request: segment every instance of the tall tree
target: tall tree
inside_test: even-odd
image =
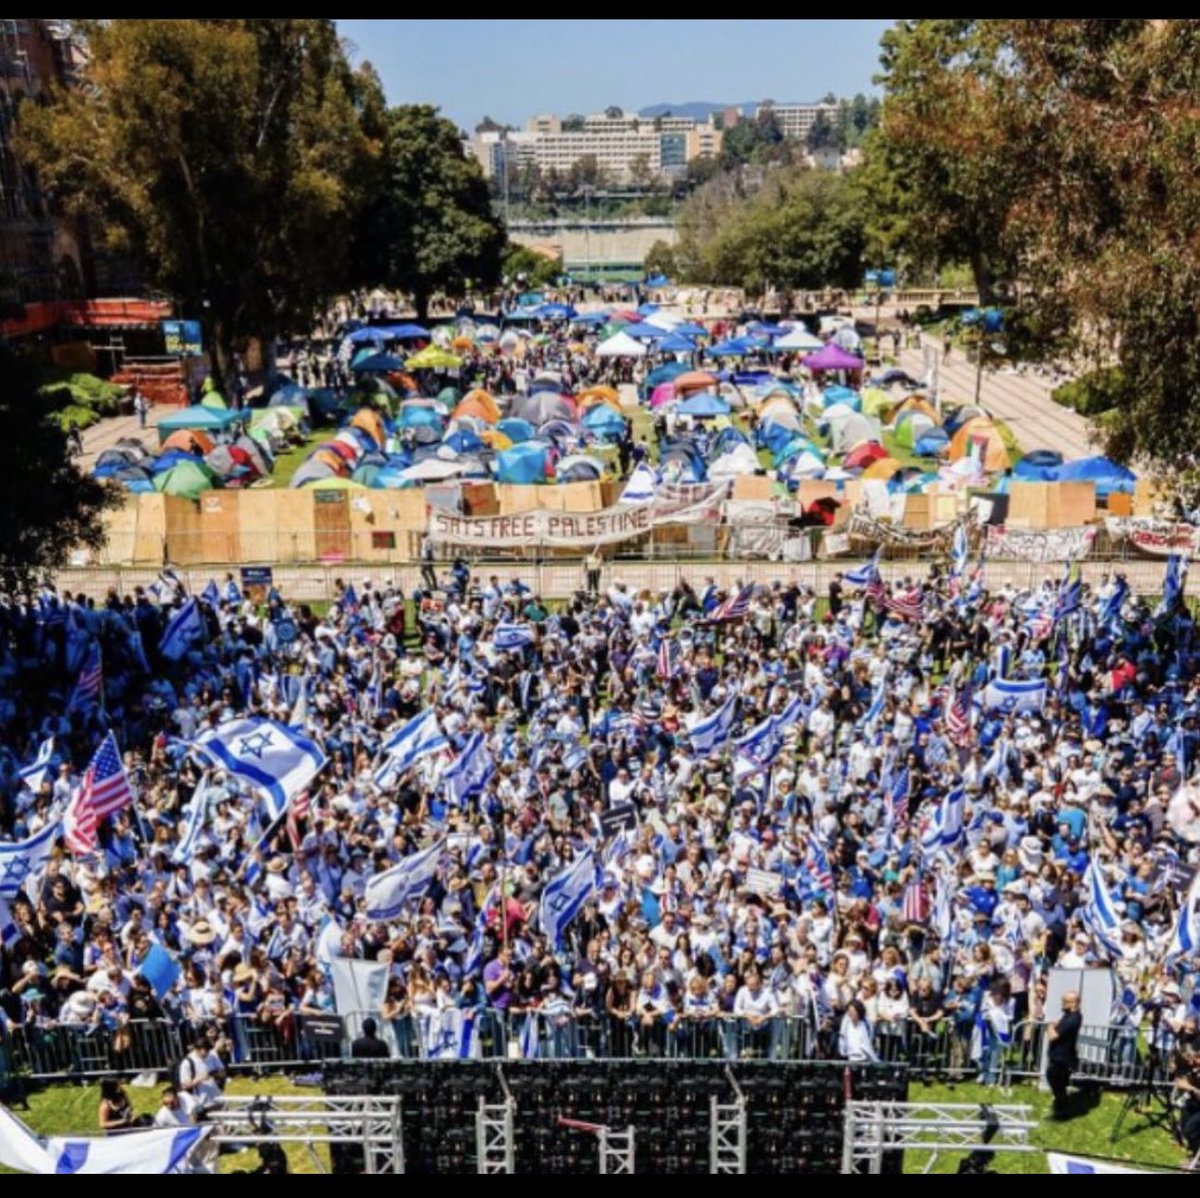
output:
[[[72,550],[82,546],[98,548],[105,542],[100,514],[117,500],[117,494],[81,471],[72,462],[66,435],[53,413],[60,405],[56,396],[39,391],[32,365],[11,347],[0,342],[0,423],[21,433],[0,439],[0,504],[10,517],[0,522],[0,576],[6,585],[27,582],[42,571],[52,571],[65,565]]]
[[[376,281],[411,294],[420,320],[426,317],[430,299],[436,291],[459,295],[471,284],[488,288],[498,282],[506,236],[502,223],[492,210],[487,185],[477,161],[465,153],[457,127],[429,105],[405,105],[388,110],[384,157],[384,178],[361,229],[362,243],[376,262]]]
[[[109,241],[134,255],[151,281],[177,299],[181,311],[203,323],[218,383],[224,380],[233,351],[251,336],[269,337],[309,327],[315,310],[346,284],[350,237],[374,149],[361,127],[358,90],[331,21],[309,19],[123,20],[87,24],[89,52],[82,85],[59,94],[44,108],[27,107],[20,122],[23,151],[61,197],[99,217]]]

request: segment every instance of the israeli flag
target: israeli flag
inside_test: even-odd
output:
[[[618,502],[622,506],[638,505],[652,502],[657,492],[657,483],[655,471],[646,462],[639,464],[631,474]]]
[[[497,651],[518,651],[533,643],[535,638],[535,630],[531,625],[508,622],[502,622],[496,626],[492,638],[493,647]]]
[[[1167,949],[1165,960],[1168,964],[1180,958],[1194,955],[1200,945],[1200,871],[1193,880],[1181,909]]]
[[[563,932],[595,890],[595,864],[591,852],[584,852],[579,859],[550,882],[542,893],[540,905],[540,922],[542,930],[556,949],[561,947]]]
[[[882,552],[882,544],[869,560],[858,566],[845,572],[843,576],[845,582],[854,587],[865,587],[878,580],[880,576],[879,563]]]
[[[22,841],[0,844],[0,898],[14,898],[19,895],[28,879],[37,877],[44,868],[57,838],[61,833],[61,823],[56,820],[31,837]]]
[[[701,718],[690,727],[688,735],[695,752],[700,755],[706,755],[719,746],[723,746],[728,739],[733,727],[736,695],[731,694],[722,706],[709,716]]]
[[[1183,555],[1172,553],[1168,558],[1163,580],[1162,598],[1155,612],[1156,617],[1171,613],[1181,601],[1186,583],[1187,562]]]
[[[46,780],[50,770],[51,760],[54,749],[54,736],[49,736],[39,746],[35,760],[29,765],[18,769],[17,776],[23,784],[36,794]]]
[[[186,1162],[188,1156],[213,1129],[213,1125],[135,1131],[108,1137],[39,1137],[5,1107],[0,1106],[0,1163],[19,1172],[38,1175],[73,1174],[108,1175],[167,1174],[176,1170]]]
[[[421,714],[412,718],[386,741],[382,747],[383,752],[394,762],[398,772],[403,772],[424,758],[438,753],[448,745],[449,741],[442,731],[435,712],[430,708]]]
[[[864,715],[862,721],[864,730],[869,733],[873,732],[884,711],[886,695],[886,676],[881,678],[874,690],[871,703]]]
[[[289,799],[307,787],[328,761],[325,754],[316,743],[283,724],[261,717],[230,720],[200,735],[193,743],[193,747],[215,766],[222,769],[263,795],[273,822],[283,815]]]
[[[773,717],[767,717],[743,736],[736,740],[735,744],[740,754],[754,763],[756,767],[760,768],[771,763],[778,752],[779,740],[776,724]]]
[[[944,796],[940,805],[935,811],[922,837],[921,846],[923,864],[927,867],[944,851],[953,855],[965,842],[965,790],[959,786]]]
[[[7,900],[0,898],[0,946],[7,950],[12,950],[21,938],[21,933],[12,917],[11,909]]]
[[[185,656],[194,642],[204,638],[205,626],[196,598],[192,597],[187,600],[166,625],[159,646],[160,652],[165,658],[175,661]]]
[[[951,550],[951,568],[953,576],[958,577],[965,571],[969,557],[969,541],[965,525],[960,523],[954,533]]]
[[[210,579],[200,598],[211,607],[215,609],[220,603],[220,593],[214,580]]]
[[[1116,961],[1121,959],[1120,919],[1115,910],[1112,899],[1095,860],[1090,860],[1083,881],[1084,902],[1080,912],[1084,923],[1109,956]]]
[[[446,842],[444,837],[425,849],[401,861],[398,865],[368,879],[364,894],[366,916],[371,921],[384,921],[397,917],[410,897],[423,891],[435,875]]]
[[[454,803],[460,806],[469,798],[480,793],[494,773],[494,763],[485,746],[483,733],[477,732],[470,737],[459,756],[447,767],[442,777],[447,796]]]
[[[183,833],[172,854],[172,862],[177,865],[190,863],[199,846],[207,819],[208,801],[208,785],[202,782],[197,788],[192,798],[188,814],[184,823]]]
[[[988,711],[1003,710],[1018,713],[1028,711],[1041,711],[1048,693],[1048,682],[1044,679],[1018,680],[997,678],[988,683],[983,693],[984,706]]]
[[[525,1017],[520,1036],[520,1056],[524,1059],[536,1059],[539,1054],[539,1027],[538,1016],[535,1011],[529,1011]]]
[[[1061,1153],[1047,1152],[1046,1156],[1050,1174],[1057,1175],[1080,1174],[1149,1174],[1151,1170],[1143,1170],[1116,1164],[1106,1160],[1095,1160]]]
[[[943,945],[949,947],[953,934],[954,927],[953,908],[953,888],[948,874],[941,874],[936,888],[933,915],[933,927]]]
[[[420,1017],[422,1047],[427,1058],[441,1060],[472,1059],[479,1056],[479,1046],[476,1034],[476,1011],[457,1008],[445,1008]]]

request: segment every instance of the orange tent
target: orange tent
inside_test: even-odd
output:
[[[339,477],[344,477],[350,472],[347,460],[331,448],[321,447],[314,452],[312,456],[313,460],[322,462],[329,466]]]
[[[581,414],[600,403],[604,403],[620,414],[622,410],[619,396],[615,389],[608,386],[601,385],[589,388],[578,395],[577,400],[578,409]]]
[[[973,451],[974,446],[980,446],[977,453],[984,471],[993,472],[1007,469],[1011,463],[1003,439],[995,425],[985,417],[978,417],[968,421],[959,428],[950,442],[949,457],[952,462],[956,462]]]
[[[371,409],[363,407],[359,409],[351,419],[349,423],[351,428],[357,428],[372,438],[378,448],[382,450],[386,445],[386,434],[382,419],[378,413]]]
[[[460,334],[452,339],[450,345],[452,349],[463,351],[468,351],[473,348],[474,343],[471,338]]]
[[[902,464],[895,458],[888,456],[873,461],[864,469],[861,478],[866,479],[880,479],[887,480],[898,470],[902,468]]]
[[[500,451],[512,448],[513,443],[510,437],[496,429],[488,428],[480,431],[478,435],[483,442],[493,449]]]
[[[889,412],[888,422],[894,424],[900,415],[907,411],[915,411],[920,412],[927,416],[936,424],[940,423],[935,407],[927,400],[914,394],[907,397]]]
[[[188,453],[197,453],[204,455],[212,451],[214,447],[214,442],[204,431],[196,429],[178,429],[167,437],[161,447],[161,451],[176,450]]]
[[[677,376],[671,381],[678,396],[683,397],[693,393],[716,387],[719,381],[716,376],[706,371],[690,371]]]
[[[496,424],[500,418],[500,413],[495,401],[489,393],[481,389],[476,389],[467,393],[455,408],[452,414],[452,418],[469,417],[480,418],[490,424]]]

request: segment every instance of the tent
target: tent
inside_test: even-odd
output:
[[[962,425],[952,437],[949,449],[950,461],[955,462],[968,455],[974,455],[978,457],[982,470],[989,473],[1007,469],[1010,464],[1009,455],[999,431],[987,417],[975,417]]]
[[[465,416],[476,417],[490,424],[496,424],[501,416],[495,401],[489,393],[480,389],[469,391],[457,405],[452,414],[455,419]]]
[[[405,360],[396,355],[384,352],[373,352],[357,357],[350,367],[353,373],[386,373],[402,371],[405,367]]]
[[[700,370],[694,370],[681,372],[672,381],[677,395],[684,396],[699,391],[714,389],[719,383],[718,377],[711,372]]]
[[[796,327],[774,342],[773,348],[778,351],[797,352],[820,350],[823,346],[821,340],[802,327]]]
[[[381,415],[372,409],[363,407],[354,414],[349,423],[350,427],[360,430],[370,437],[374,444],[374,448],[382,448],[386,443],[386,433]]]
[[[203,380],[200,405],[218,410],[226,410],[228,406],[225,399],[217,390],[210,375]]]
[[[403,429],[421,427],[441,428],[443,422],[441,412],[431,401],[417,400],[410,400],[402,404],[398,419],[399,427]]]
[[[1137,477],[1135,473],[1122,465],[1102,456],[1097,456],[1065,462],[1056,471],[1057,481],[1092,482],[1095,486],[1097,500],[1105,500],[1112,492],[1133,493]]]
[[[161,450],[179,450],[185,453],[203,456],[211,452],[214,446],[213,440],[202,430],[181,428],[170,434],[162,443]]]
[[[237,423],[240,417],[238,412],[225,409],[220,410],[202,405],[195,405],[179,410],[161,418],[157,425],[160,442],[164,442],[171,433],[179,429],[200,429],[211,432],[224,430]]]
[[[505,483],[528,484],[544,482],[547,476],[547,463],[548,447],[543,442],[526,442],[498,454],[496,460],[498,481]]]
[[[718,481],[752,474],[761,468],[757,456],[748,444],[740,443],[727,449],[709,463],[707,474],[710,481]]]
[[[867,440],[853,447],[846,455],[843,465],[846,469],[863,469],[875,461],[888,458],[886,450],[876,441]]]
[[[616,441],[624,435],[626,424],[624,418],[606,405],[597,405],[584,414],[582,422],[585,428],[596,437]]]
[[[652,410],[660,408],[676,401],[679,397],[672,382],[666,382],[655,386],[650,396],[649,405]]]
[[[668,443],[660,448],[659,465],[664,481],[676,483],[703,482],[706,478],[706,466],[692,442],[681,439]]]
[[[795,456],[806,453],[818,459],[823,466],[824,453],[820,448],[804,437],[793,437],[773,452],[773,464],[777,467]]]
[[[890,412],[890,422],[895,424],[908,413],[920,413],[928,417],[933,424],[939,424],[936,408],[926,399],[917,395],[909,395]]]
[[[878,416],[892,404],[892,399],[884,390],[878,387],[865,387],[861,393],[862,409],[867,415]]]
[[[862,359],[831,343],[820,350],[805,357],[802,362],[808,369],[815,372],[844,370],[857,371],[863,369],[864,363]]]
[[[621,358],[638,358],[645,357],[648,351],[646,346],[622,330],[599,344],[595,352],[596,356],[600,358],[616,357]]]
[[[235,440],[234,448],[246,456],[257,472],[264,476],[270,475],[274,466],[274,459],[272,455],[250,436],[244,435]]]
[[[201,462],[188,459],[180,461],[168,469],[154,475],[152,481],[155,490],[165,494],[192,499],[198,499],[199,495],[213,487],[215,476],[211,470]]]
[[[484,441],[476,434],[469,430],[460,428],[446,436],[442,444],[458,454],[478,453],[484,451],[486,447]]]
[[[729,415],[731,410],[730,405],[718,396],[707,393],[697,393],[682,401],[676,410],[678,414],[694,417],[705,418]]]
[[[632,337],[642,340],[658,341],[664,339],[668,334],[668,330],[656,324],[651,324],[643,320],[626,326],[623,331],[626,336]]]
[[[913,449],[916,443],[930,430],[936,427],[933,420],[921,412],[911,410],[904,413],[894,429],[894,439],[897,445],[904,448]]]
[[[535,395],[518,396],[513,399],[510,410],[511,416],[528,421],[535,426],[540,426],[551,420],[565,420],[573,423],[577,417],[575,405],[568,397],[550,392],[542,392]]]
[[[560,483],[594,481],[601,479],[605,471],[605,463],[595,458],[582,454],[565,456],[555,466],[555,478]]]
[[[497,430],[507,436],[514,445],[533,439],[536,435],[536,427],[527,420],[514,417],[501,419],[497,425]]]
[[[408,358],[405,364],[406,370],[441,370],[456,369],[462,366],[462,358],[436,346],[429,346]]]
[[[688,367],[678,362],[668,362],[656,367],[647,374],[643,388],[644,392],[649,393],[660,384],[670,382],[679,376],[689,373]]]
[[[568,442],[581,439],[588,435],[586,429],[581,426],[577,426],[565,420],[555,419],[544,422],[536,431],[536,436],[543,440],[550,440],[556,442]]]
[[[408,483],[431,482],[443,481],[449,478],[460,477],[469,471],[474,460],[468,457],[447,460],[436,457],[429,457],[403,470],[404,481]]]
[[[606,403],[617,411],[621,411],[622,406],[619,394],[613,387],[605,385],[595,385],[579,393],[576,398],[579,407],[581,411],[599,402]]]
[[[897,471],[902,469],[902,464],[895,458],[886,455],[882,457],[876,457],[864,466],[862,477],[866,479],[879,479],[886,480],[891,478]]]
[[[923,433],[913,446],[913,452],[919,456],[938,456],[948,450],[950,439],[944,428],[933,426]]]

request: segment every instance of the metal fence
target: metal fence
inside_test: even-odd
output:
[[[387,1021],[373,1015],[394,1059],[425,1059],[462,1053],[481,1059],[622,1059],[645,1058],[700,1059],[825,1060],[840,1058],[836,1027],[817,1027],[810,1018],[776,1017],[757,1024],[736,1017],[657,1019],[650,1023],[608,1016],[581,1017],[540,1012],[513,1014],[484,1009],[476,1014],[469,1048],[445,1042],[438,1017],[408,1016]],[[195,1039],[192,1024],[161,1021],[132,1021],[116,1027],[14,1026],[0,1036],[0,1086],[20,1078],[55,1080],[96,1078],[109,1075],[173,1071]],[[943,1021],[928,1033],[911,1021],[874,1027],[874,1055],[884,1063],[905,1063],[922,1076],[972,1078],[998,1084],[1041,1075],[1046,1025],[1029,1021],[1015,1025],[1010,1042],[974,1045],[974,1025]],[[232,1071],[298,1069],[347,1056],[368,1012],[345,1014],[341,1039],[326,1037],[327,1023],[296,1014],[281,1023],[265,1023],[253,1016],[237,1016],[223,1021]],[[1146,1060],[1134,1029],[1083,1028],[1076,1077],[1112,1086],[1133,1086],[1146,1081]]]

